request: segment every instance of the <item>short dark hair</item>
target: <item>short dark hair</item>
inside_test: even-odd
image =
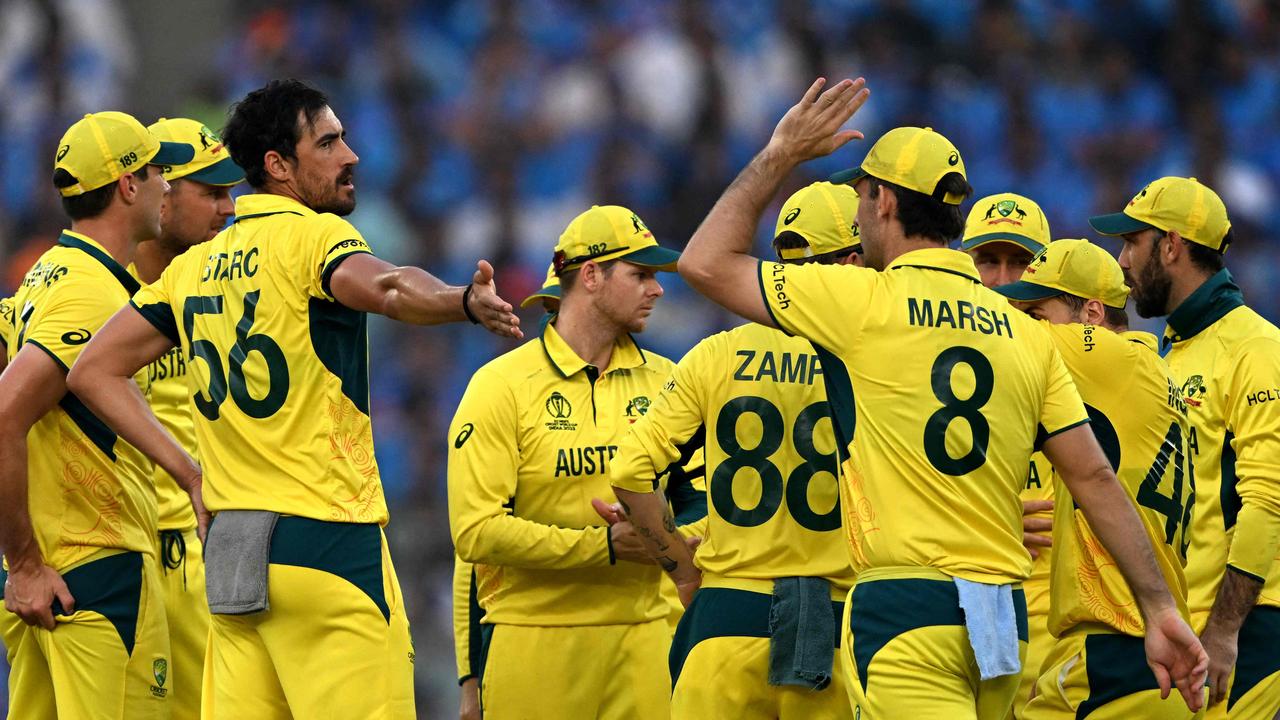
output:
[[[1104,319],[1107,325],[1122,329],[1128,329],[1129,325],[1129,318],[1125,307],[1117,308],[1104,305]]]
[[[844,248],[819,255],[790,259],[784,259],[781,255],[781,250],[799,250],[809,248],[809,241],[798,233],[788,230],[777,235],[772,243],[778,258],[778,262],[785,264],[835,264],[852,254],[860,250],[857,246]]]
[[[104,186],[75,196],[61,196],[61,202],[65,213],[74,221],[95,217],[105,211],[116,194],[118,178]],[[65,169],[59,168],[54,172],[54,183],[56,187],[66,187],[77,182]],[[149,178],[150,166],[144,164],[131,173],[141,181],[145,181]]]
[[[1189,259],[1194,266],[1210,273],[1216,273],[1224,269],[1224,259],[1222,253],[1209,247],[1184,238],[1188,252]],[[1224,249],[1232,240],[1231,234],[1229,230],[1223,245]]]
[[[963,216],[959,206],[944,202],[943,198],[949,194],[957,194],[967,198],[974,190],[960,173],[952,172],[944,176],[938,183],[933,194],[929,195],[869,176],[871,198],[878,198],[880,186],[892,189],[898,201],[898,217],[907,236],[920,235],[940,243],[948,243],[962,233],[964,226]]]
[[[1072,313],[1079,314],[1084,308],[1087,300],[1080,296],[1069,293],[1062,293],[1058,298],[1068,305]]]
[[[248,183],[256,189],[262,188],[266,180],[264,157],[266,153],[274,150],[287,159],[296,159],[296,146],[301,137],[300,112],[309,125],[313,123],[320,111],[329,105],[327,95],[298,79],[271,80],[261,88],[250,92],[241,100],[233,105],[226,124],[222,131],[222,138],[235,163],[243,169]]]
[[[581,266],[566,272],[559,276],[560,283],[562,294],[573,288],[576,284],[579,278]],[[612,259],[597,263],[601,270],[604,276],[608,277],[613,271],[618,259]]]

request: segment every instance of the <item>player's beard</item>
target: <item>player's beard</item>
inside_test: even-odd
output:
[[[350,167],[342,171],[337,177],[331,180],[318,179],[313,183],[309,181],[303,189],[307,206],[318,213],[330,213],[340,216],[347,216],[354,210],[356,203],[354,190],[348,195],[344,194],[343,183],[353,178],[353,171]]]
[[[1167,314],[1169,297],[1171,292],[1172,279],[1158,259],[1159,241],[1152,244],[1152,249],[1136,283],[1128,278],[1131,289],[1131,296],[1134,301],[1137,313],[1144,318],[1158,317]]]

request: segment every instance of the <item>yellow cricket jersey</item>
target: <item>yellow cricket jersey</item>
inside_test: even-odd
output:
[[[1035,618],[1049,615],[1050,595],[1049,588],[1053,547],[1037,546],[1038,557],[1033,559],[1031,573],[1023,584],[1023,588],[1026,598],[1028,617]],[[1026,483],[1021,493],[1021,501],[1042,500],[1054,500],[1054,479],[1052,466],[1042,452],[1036,451],[1030,459]],[[1044,511],[1034,516],[1052,518],[1052,511]]]
[[[1157,355],[1154,335],[1134,332],[1119,334],[1102,327],[1077,324],[1046,325],[1076,383],[1091,420],[1091,426],[1118,479],[1141,517],[1158,565],[1183,617],[1187,617],[1186,588],[1183,572],[1195,495],[1194,471],[1185,449],[1189,430],[1186,407],[1164,361]],[[1116,563],[1095,534],[1063,483],[1057,483],[1053,536],[1054,552],[1049,629],[1056,637],[1080,623],[1102,624],[1127,635],[1142,636],[1145,628],[1137,602]]]
[[[35,535],[45,563],[61,571],[108,548],[154,554],[157,504],[150,480],[152,465],[141,452],[119,438],[70,391],[28,433],[28,504]],[[32,345],[44,351],[66,372],[91,338],[139,286],[136,280],[94,240],[82,234],[64,230],[56,245],[44,253],[27,273],[13,299],[17,322],[7,356],[11,362],[23,346]],[[140,371],[135,379],[146,392],[146,373]]]
[[[11,344],[14,333],[15,315],[12,298],[2,298],[0,301],[0,345],[7,350],[8,346]]]
[[[708,497],[708,528],[694,559],[708,587],[738,580],[767,581],[759,590],[771,593],[774,578],[797,576],[825,577],[836,588],[847,591],[854,578],[847,551],[838,534],[841,522],[837,481],[838,460],[822,369],[811,342],[761,325],[749,324],[705,338],[682,359],[643,420],[630,427],[612,467],[612,484],[636,492],[652,491],[656,478],[679,460],[682,445],[705,436]]]
[[[778,327],[811,340],[820,358],[839,447],[849,458],[842,468],[841,501],[854,569],[926,566],[973,581],[995,583],[1019,582],[1028,576],[1032,560],[1023,545],[1020,494],[1025,485],[1030,457],[1039,440],[1088,421],[1082,402],[1045,329],[982,285],[971,257],[958,251],[934,247],[902,254],[882,272],[859,267],[760,263],[761,292]]]
[[[663,618],[669,610],[659,591],[662,573],[657,565],[614,561],[605,523],[591,507],[592,498],[615,502],[609,479],[609,469],[625,431],[645,413],[674,368],[668,359],[641,350],[629,336],[616,343],[608,370],[601,372],[578,357],[549,322],[540,336],[482,366],[473,376],[451,423],[448,469],[450,523],[457,554],[465,561],[475,563],[478,599],[487,623],[527,625],[593,625],[635,623]]]
[[[455,663],[459,684],[479,674],[479,657],[482,643],[480,635],[480,617],[483,611],[478,606],[473,565],[455,556],[454,571],[452,587],[453,591],[452,616],[454,633]]]
[[[346,257],[372,251],[355,228],[334,214],[318,214],[292,199],[270,194],[253,194],[237,198],[235,223],[214,238],[176,257],[156,282],[139,290],[131,305],[178,346],[185,360],[188,398],[204,475],[204,500],[209,510],[256,509],[327,521],[385,524],[388,516],[374,453],[369,413],[366,316],[335,302],[327,287],[331,274]]]
[[[1191,426],[1189,446],[1195,464],[1196,502],[1186,574],[1194,628],[1203,629],[1227,566],[1265,582],[1258,604],[1280,607],[1280,562],[1276,562],[1280,540],[1280,330],[1247,307],[1229,272],[1223,269],[1187,298],[1170,316],[1163,344],[1173,376],[1180,383]]]

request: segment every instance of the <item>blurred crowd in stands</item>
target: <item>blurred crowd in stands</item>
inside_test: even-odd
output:
[[[1044,206],[1056,237],[1089,237],[1087,216],[1123,205],[1144,182],[1163,175],[1193,175],[1222,193],[1237,233],[1226,260],[1253,306],[1274,322],[1280,319],[1280,246],[1270,230],[1280,224],[1280,4],[1271,0],[716,0],[675,2],[652,0],[401,0],[257,2],[226,0],[232,21],[217,29],[220,48],[180,96],[162,99],[167,115],[195,117],[218,129],[230,102],[272,77],[299,76],[326,90],[361,160],[356,173],[359,207],[351,219],[380,254],[397,263],[418,263],[454,283],[465,283],[477,257],[495,262],[500,292],[515,302],[540,284],[558,234],[572,217],[595,202],[635,209],[666,246],[681,247],[720,193],[814,76],[866,76],[873,95],[853,124],[871,138],[896,125],[931,125],[958,145],[978,196],[1003,191],[1024,193]],[[0,288],[6,295],[66,222],[47,178],[58,135],[84,112],[106,109],[134,111],[163,62],[143,69],[129,11],[143,4],[102,0],[10,0],[0,5]],[[414,614],[424,709],[450,706],[449,545],[444,492],[444,429],[471,372],[508,345],[471,328],[411,329],[377,323],[371,349],[373,416],[402,580]],[[641,342],[676,359],[698,339],[732,323],[672,277],[663,277],[668,292]],[[857,162],[867,146],[856,143],[833,157],[808,164],[785,191]],[[524,320],[530,334],[539,326],[532,311]],[[762,253],[773,225],[762,223]]]

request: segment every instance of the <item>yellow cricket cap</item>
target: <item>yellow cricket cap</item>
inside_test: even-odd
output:
[[[1102,235],[1122,235],[1152,228],[1166,232],[1175,231],[1184,238],[1220,252],[1225,252],[1229,243],[1228,234],[1231,227],[1224,203],[1214,191],[1193,178],[1167,176],[1154,181],[1142,189],[1128,204],[1122,212],[1092,217],[1089,224]]]
[[[73,197],[103,187],[124,175],[148,164],[162,165],[177,165],[191,161],[194,156],[194,148],[184,143],[162,141],[150,132],[133,116],[121,112],[107,111],[86,115],[68,129],[59,142],[54,164],[54,183],[63,197]]]
[[[245,180],[245,173],[232,159],[229,152],[219,137],[202,123],[191,119],[179,118],[169,119],[161,118],[147,129],[160,140],[191,145],[194,150],[194,157],[188,162],[180,164],[164,164],[164,174],[167,180],[187,179],[217,186],[233,186]]]
[[[1012,193],[1003,193],[985,197],[976,201],[968,216],[960,247],[961,250],[968,250],[993,242],[1006,242],[1018,245],[1034,254],[1040,252],[1051,240],[1049,224],[1040,206],[1029,198]]]
[[[1018,281],[994,289],[1011,300],[1034,301],[1066,294],[1097,300],[1110,307],[1124,308],[1130,289],[1125,285],[1123,272],[1118,263],[1106,250],[1083,239],[1065,239],[1052,242],[1039,251]]]
[[[618,259],[638,265],[674,272],[679,252],[659,246],[653,235],[636,213],[619,205],[593,206],[573,219],[560,237],[555,249],[553,266],[557,275],[577,268],[588,261],[601,262]]]
[[[561,289],[559,279],[555,273],[555,267],[554,263],[548,266],[546,278],[541,288],[521,301],[520,307],[526,308],[536,302],[543,300],[553,300],[558,303],[561,298]]]
[[[930,128],[900,127],[889,131],[876,141],[858,167],[836,173],[829,178],[830,182],[838,184],[853,184],[863,177],[870,176],[933,197],[940,181],[949,173],[958,173],[965,178],[965,167],[959,152],[949,140]],[[967,196],[957,193],[947,193],[941,201],[954,205],[960,205]]]
[[[819,181],[802,188],[789,197],[780,213],[775,226],[775,238],[785,232],[793,232],[804,238],[809,246],[802,248],[778,249],[779,257],[786,260],[817,256],[861,246],[859,230],[855,220],[859,202],[857,194],[850,185]]]

